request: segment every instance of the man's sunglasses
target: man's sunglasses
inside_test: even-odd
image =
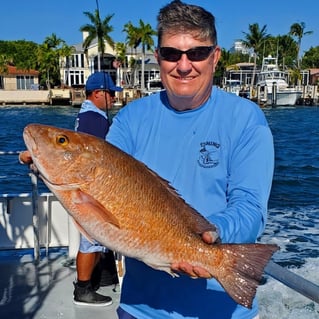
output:
[[[195,62],[200,61],[206,60],[212,51],[214,50],[215,46],[198,46],[184,51],[171,47],[160,47],[158,50],[160,57],[164,60],[171,62],[176,62],[180,60],[182,55],[182,54],[186,54],[188,59]]]

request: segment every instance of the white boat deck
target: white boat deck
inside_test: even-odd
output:
[[[113,286],[101,287],[98,292],[112,297],[114,303],[110,306],[79,306],[73,304],[73,282],[76,277],[76,271],[74,267],[69,265],[67,253],[60,249],[56,252],[50,252],[47,256],[41,257],[40,261],[37,265],[34,261],[31,249],[29,254],[23,255],[19,255],[20,250],[0,253],[0,318],[21,319],[74,319],[72,318],[83,319],[93,318],[95,319],[117,319],[116,310],[120,298],[119,286],[115,287]]]
[[[98,293],[111,296],[114,304],[110,306],[79,306],[73,304],[73,282],[76,278],[76,270],[72,262],[76,255],[79,243],[79,233],[63,207],[51,193],[41,193],[37,199],[37,214],[33,215],[32,195],[27,194],[0,194],[0,318],[19,319],[83,319],[94,318],[117,319],[116,310],[119,300],[119,286],[114,293],[113,286],[99,288]]]

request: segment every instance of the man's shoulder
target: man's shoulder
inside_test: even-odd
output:
[[[96,120],[94,119],[104,118],[101,114],[95,111],[91,110],[86,110],[88,111],[81,112],[78,114],[78,118],[83,119],[89,120],[91,119]]]

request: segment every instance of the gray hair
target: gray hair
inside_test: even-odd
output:
[[[196,39],[203,40],[211,40],[213,45],[217,45],[217,34],[215,26],[215,18],[211,13],[199,6],[186,4],[179,0],[175,0],[161,8],[157,17],[158,45],[160,47],[163,34],[168,33],[172,34],[190,32]]]

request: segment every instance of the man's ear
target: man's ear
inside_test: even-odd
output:
[[[154,52],[154,56],[157,61],[158,64],[160,64],[160,59],[157,47]]]

